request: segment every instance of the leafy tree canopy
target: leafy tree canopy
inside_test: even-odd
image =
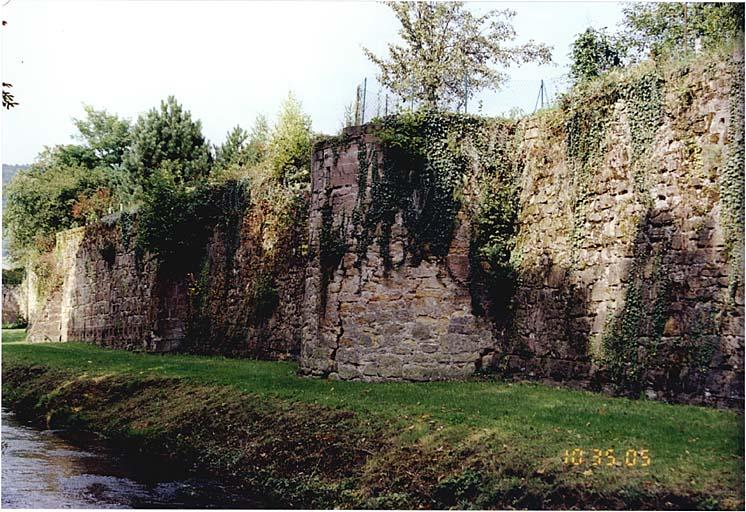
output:
[[[4,226],[9,237],[11,256],[19,260],[27,250],[45,250],[51,248],[54,242],[54,235],[58,231],[84,224],[90,212],[90,208],[98,208],[100,213],[104,213],[111,205],[110,201],[106,204],[106,196],[110,197],[110,177],[103,167],[88,168],[80,165],[71,165],[63,162],[69,158],[68,147],[61,148],[47,150],[36,163],[27,169],[19,171],[7,186],[5,190]],[[97,196],[100,200],[94,205],[89,201]]]
[[[249,161],[256,163],[263,161],[268,155],[270,132],[269,124],[265,116],[259,115],[255,120],[250,136],[247,150],[249,157]]]
[[[122,119],[115,115],[109,114],[104,110],[96,110],[88,104],[83,107],[87,116],[83,119],[74,119],[74,123],[79,132],[78,138],[89,148],[101,164],[113,167],[121,167],[131,142],[131,130],[129,121]]]
[[[546,63],[551,60],[551,49],[545,45],[532,42],[519,46],[507,47],[506,43],[513,40],[516,34],[511,22],[515,12],[508,10],[492,10],[478,17],[464,8],[463,2],[387,2],[401,25],[400,34],[403,44],[388,44],[389,56],[383,59],[364,47],[364,53],[380,68],[379,81],[405,101],[417,101],[431,108],[461,107],[468,98],[481,89],[496,89],[507,80],[507,74],[497,68],[528,62]]]
[[[49,249],[54,241],[54,234],[58,231],[81,225],[99,218],[115,209],[118,204],[131,202],[130,194],[132,187],[129,174],[121,165],[130,143],[129,123],[113,115],[85,106],[86,118],[73,120],[79,132],[76,136],[83,144],[61,145],[44,149],[31,167],[16,174],[6,188],[4,225],[9,234],[11,254],[18,258],[28,251]]]
[[[183,108],[172,95],[162,102],[158,109],[153,109],[140,116],[132,131],[132,145],[126,159],[126,166],[131,171],[136,182],[145,187],[149,176],[167,162],[175,175],[175,179],[180,182],[188,182],[208,174],[212,163],[210,147],[202,133],[201,121],[192,121],[191,113]]]
[[[290,93],[281,108],[277,121],[271,135],[269,146],[271,168],[274,176],[284,184],[290,184],[307,181],[311,173],[308,168],[312,146],[311,118],[302,111],[301,103]]]
[[[155,254],[163,262],[168,262],[174,271],[189,267],[195,254],[199,254],[207,238],[207,232],[212,225],[212,215],[209,198],[210,191],[203,181],[194,186],[186,186],[181,180],[178,167],[167,161],[150,175],[143,193],[143,200],[139,213],[138,243],[142,248]]]
[[[618,40],[608,35],[605,30],[596,30],[592,28],[588,28],[576,38],[572,45],[571,57],[572,61],[570,76],[577,82],[595,77],[613,68],[622,66],[625,50],[623,44]]]
[[[744,3],[710,3],[672,2],[638,3],[629,3],[624,9],[625,36],[629,45],[640,57],[651,56],[655,58],[668,55],[685,53],[694,49],[699,41],[704,48],[715,47],[735,37],[743,41]]]

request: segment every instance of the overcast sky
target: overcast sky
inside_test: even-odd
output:
[[[355,86],[368,76],[368,117],[376,111],[375,67],[362,55],[362,45],[382,55],[388,42],[397,39],[397,22],[386,6],[373,2],[120,1],[94,2],[12,0],[2,7],[2,19],[9,21],[2,31],[2,81],[11,82],[19,107],[2,112],[2,162],[7,163],[31,163],[43,146],[71,142],[74,128],[70,119],[82,116],[83,102],[132,119],[172,93],[202,122],[205,135],[214,143],[222,142],[228,129],[237,124],[249,129],[260,112],[273,119],[282,100],[292,89],[312,118],[315,132],[336,133],[341,126],[345,105],[353,101]],[[554,65],[545,66],[528,65],[510,70],[511,81],[501,92],[482,94],[484,115],[497,115],[517,106],[530,113],[534,108],[541,78],[547,80],[549,95],[555,95],[567,71],[569,46],[576,35],[588,26],[616,28],[621,18],[621,4],[609,2],[475,2],[467,4],[476,12],[490,8],[510,8],[517,12],[514,22],[519,43],[531,39],[554,46]],[[469,111],[475,110],[478,102],[472,100]]]

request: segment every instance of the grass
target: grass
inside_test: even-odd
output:
[[[451,459],[434,479],[456,479],[457,488],[471,467],[483,472],[510,469],[519,485],[531,485],[525,478],[556,482],[598,493],[694,494],[712,500],[723,508],[737,508],[743,504],[744,446],[744,417],[740,412],[626,399],[535,384],[486,381],[412,383],[380,383],[342,382],[298,377],[295,363],[183,355],[156,355],[118,351],[80,343],[25,344],[23,331],[3,330],[2,350],[3,366],[44,366],[89,380],[104,376],[130,379],[175,378],[195,386],[214,386],[250,394],[270,403],[302,404],[350,412],[384,426],[390,436],[388,454],[381,452],[367,464],[396,465],[395,454],[415,447],[423,457],[423,463],[439,468],[439,461],[425,459],[449,452]],[[614,450],[619,464],[593,466],[593,449]],[[584,449],[584,463],[570,466],[563,462],[565,450]],[[637,463],[631,468],[623,463],[627,450],[638,450]],[[642,467],[638,451],[648,450],[650,466]],[[464,462],[457,457],[462,450]]]

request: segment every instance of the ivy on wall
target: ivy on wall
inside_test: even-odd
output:
[[[623,74],[613,73],[594,81],[581,83],[577,90],[563,98],[562,108],[565,119],[566,149],[568,161],[573,171],[573,189],[575,193],[573,208],[573,244],[576,249],[586,235],[584,231],[588,206],[593,194],[593,176],[600,168],[607,150],[605,143],[609,128],[614,119],[617,105],[621,106],[629,124],[631,139],[631,161],[635,191],[639,200],[646,204],[650,202],[648,192],[649,157],[657,130],[662,123],[663,113],[663,89],[664,81],[656,67],[644,64],[632,73]]]
[[[726,241],[728,248],[731,270],[729,278],[729,299],[733,302],[739,288],[744,288],[744,183],[745,179],[744,170],[745,155],[744,150],[744,71],[743,62],[731,58],[730,69],[732,74],[728,149],[727,161],[720,179],[720,191],[722,199],[722,219],[726,232]]]
[[[346,219],[343,218],[341,222],[335,227],[334,222],[333,211],[331,199],[331,189],[327,188],[325,192],[325,202],[321,209],[321,228],[319,236],[319,260],[321,269],[320,297],[322,306],[326,306],[327,296],[327,290],[329,282],[333,273],[338,267],[347,249],[347,244],[345,240],[346,232]],[[322,315],[326,307],[321,307]]]
[[[642,241],[638,241],[629,275],[629,284],[626,290],[623,309],[608,324],[602,342],[604,351],[600,362],[606,371],[610,382],[614,384],[618,391],[624,391],[636,396],[644,387],[646,378],[651,368],[658,359],[659,344],[663,335],[668,314],[670,283],[668,276],[668,270],[664,262],[663,254],[659,252],[652,254]],[[646,267],[651,267],[647,274]]]
[[[374,145],[358,144],[358,198],[350,219],[355,242],[356,266],[360,266],[366,257],[370,244],[376,239],[386,272],[407,262],[415,267],[427,257],[442,258],[447,255],[453,238],[457,215],[463,208],[471,225],[470,257],[473,283],[479,283],[479,290],[472,293],[475,312],[484,313],[481,301],[485,299],[505,307],[510,301],[514,287],[515,273],[510,262],[518,210],[518,200],[515,126],[513,122],[428,110],[423,110],[375,120],[372,131],[380,139],[381,156]],[[397,214],[401,216],[406,235],[403,259],[392,261],[390,245]],[[330,245],[330,254],[345,250],[335,238],[328,238],[332,233],[330,220],[322,221],[322,247]]]

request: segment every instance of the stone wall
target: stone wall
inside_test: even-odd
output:
[[[217,229],[208,246],[201,313],[202,327],[192,336],[194,343],[189,347],[192,352],[224,354],[272,359],[297,358],[300,348],[303,291],[305,264],[307,255],[304,248],[307,235],[306,210],[304,204],[293,210],[295,217],[284,224],[268,212],[272,209],[257,205],[249,209],[235,232]],[[260,300],[270,304],[270,312],[261,311],[256,304]],[[262,293],[271,295],[262,299],[258,296]]]
[[[24,311],[22,309],[22,296],[23,288],[21,284],[17,284],[11,285],[3,283],[2,290],[2,325],[15,324],[24,321],[25,319]]]
[[[184,350],[201,353],[215,353],[270,358],[284,358],[298,356],[300,334],[300,301],[304,265],[297,262],[303,245],[296,230],[282,231],[287,236],[278,242],[278,257],[271,261],[271,271],[280,277],[270,285],[277,290],[277,306],[261,319],[254,318],[252,292],[258,274],[270,261],[262,247],[261,223],[256,217],[256,212],[250,211],[234,233],[227,234],[217,228],[205,252],[206,274],[202,277],[196,272],[175,276],[151,254],[138,252],[133,233],[125,232],[115,217],[99,223],[58,233],[54,258],[56,286],[44,296],[33,301],[36,312],[31,316],[30,341],[86,341],[121,349],[156,351]],[[35,279],[33,272],[29,272],[30,279]]]
[[[636,152],[640,136],[622,97],[610,103],[597,162],[583,171],[568,154],[567,112],[557,109],[542,112],[517,124],[520,204],[513,258],[517,279],[511,307],[499,318],[486,319],[472,303],[471,234],[467,209],[459,213],[447,256],[413,260],[406,248],[408,234],[399,213],[387,242],[393,266],[385,266],[378,239],[360,248],[354,220],[363,204],[370,201],[374,172],[385,172],[382,147],[371,126],[349,129],[340,137],[317,144],[313,157],[309,203],[293,219],[280,221],[264,203],[253,204],[236,226],[215,228],[201,269],[175,277],[148,255],[139,254],[115,221],[59,233],[55,258],[59,282],[43,301],[29,300],[32,340],[83,340],[126,349],[181,350],[273,359],[298,357],[302,373],[344,379],[413,381],[466,378],[478,372],[570,383],[595,389],[690,402],[742,406],[744,353],[743,220],[732,220],[743,205],[743,99],[732,85],[743,81],[732,64],[718,62],[681,69],[662,86],[662,108],[643,158]],[[740,159],[740,185],[732,180],[732,167]]]
[[[352,239],[352,223],[347,221],[360,201],[367,200],[358,188],[359,151],[365,151],[369,162],[379,153],[377,140],[368,133],[348,130],[349,141],[344,147],[317,146],[312,163],[312,186],[309,225],[309,245],[311,254],[306,271],[303,336],[300,364],[304,372],[344,379],[387,380],[393,379],[424,380],[462,378],[473,374],[480,363],[482,353],[494,345],[488,322],[473,315],[468,285],[469,273],[468,261],[469,235],[465,223],[458,228],[445,261],[427,259],[414,266],[405,252],[405,236],[400,216],[391,234],[390,247],[395,267],[389,271],[384,270],[378,244],[372,243],[358,266],[357,246]],[[343,225],[346,250],[337,269],[328,270],[322,265],[320,236],[323,230],[324,208],[331,208],[331,225],[326,227],[335,233]],[[367,170],[367,183],[371,183],[372,164]]]
[[[663,114],[644,162],[633,163],[633,136],[623,100],[615,102],[599,160],[583,181],[567,155],[567,134],[560,110],[548,111],[523,122],[521,150],[520,205],[515,256],[519,278],[507,329],[498,328],[473,313],[469,290],[469,225],[461,214],[449,255],[443,260],[428,258],[415,266],[404,253],[405,234],[400,215],[391,233],[390,250],[396,267],[386,272],[376,241],[370,244],[362,261],[358,261],[351,219],[360,201],[370,200],[371,168],[366,169],[366,191],[357,190],[361,177],[359,162],[381,157],[381,147],[369,130],[349,130],[342,145],[339,140],[317,146],[313,159],[310,235],[311,256],[306,273],[301,369],[306,373],[344,379],[383,380],[427,380],[465,377],[480,369],[523,378],[542,378],[594,388],[697,403],[742,404],[743,396],[744,311],[743,306],[742,240],[729,243],[722,196],[728,159],[743,152],[743,137],[733,131],[732,114],[740,108],[731,84],[743,79],[727,62],[688,69],[663,86]],[[322,233],[343,230],[347,248],[338,266],[327,272],[321,257]],[[579,196],[587,198],[579,208]]]
[[[516,250],[521,256],[521,283],[515,297],[516,311],[511,334],[500,341],[494,365],[503,372],[544,376],[560,381],[576,380],[606,388],[611,382],[598,363],[609,357],[604,345],[625,320],[634,317],[638,355],[625,371],[644,373],[641,388],[649,396],[700,402],[738,403],[743,397],[743,287],[726,240],[728,227],[723,214],[723,178],[728,159],[738,146],[731,124],[732,109],[739,109],[730,90],[734,81],[743,80],[722,62],[716,66],[694,69],[664,89],[664,118],[654,135],[643,188],[636,184],[630,128],[620,101],[615,106],[612,122],[603,143],[604,157],[581,190],[566,155],[564,130],[549,116],[541,116],[529,124],[524,143],[526,166],[522,184],[520,226]],[[590,199],[583,211],[573,211],[578,193],[585,192]]]
[[[57,235],[55,255],[57,285],[43,299],[38,312],[31,320],[29,335],[30,341],[87,341],[117,348],[141,350],[166,351],[177,348],[184,337],[189,311],[187,288],[183,279],[168,276],[160,272],[156,260],[147,255],[140,255],[117,223],[110,220],[89,226],[68,230]]]

